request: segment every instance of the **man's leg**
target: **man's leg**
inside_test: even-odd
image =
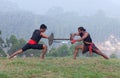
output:
[[[80,45],[75,47],[73,59],[76,59],[77,53],[78,55],[78,51],[80,48],[83,52],[83,45]]]
[[[43,45],[43,48],[42,53],[40,59],[44,59],[44,57],[47,51],[47,46],[45,45]]]
[[[106,59],[110,59],[98,49],[96,49],[94,50],[96,54],[100,55]]]
[[[14,57],[14,56],[19,54],[22,53],[24,52],[22,51],[25,51],[30,48],[29,46],[31,45],[27,44],[23,47],[23,48],[13,53],[9,58],[10,59]]]
[[[21,49],[17,51],[12,54],[9,58],[10,59],[17,55],[18,54],[22,53],[24,51]]]

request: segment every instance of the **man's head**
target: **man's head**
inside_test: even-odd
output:
[[[78,27],[78,32],[81,33],[85,31],[87,30],[83,28],[85,27]]]
[[[40,30],[41,32],[45,32],[47,28],[48,27],[44,24],[40,25]]]

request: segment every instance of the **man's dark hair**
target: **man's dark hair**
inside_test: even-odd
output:
[[[78,29],[82,31],[86,31],[87,30],[83,28],[85,27],[78,27]]]
[[[47,26],[45,24],[41,24],[40,27],[40,29],[47,29]]]

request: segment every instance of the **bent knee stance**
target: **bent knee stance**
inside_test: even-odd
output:
[[[76,46],[75,49],[76,50],[82,49],[82,46]]]
[[[76,45],[75,50],[78,50],[78,46],[77,47]]]
[[[43,45],[43,49],[47,49],[47,45]]]

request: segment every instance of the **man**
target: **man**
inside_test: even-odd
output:
[[[92,55],[92,51],[93,52],[104,57],[106,59],[110,59],[105,55],[96,47],[92,41],[92,40],[89,33],[85,31],[87,30],[83,28],[85,27],[79,27],[78,29],[78,33],[75,33],[71,35],[71,42],[73,45],[76,41],[77,42],[83,41],[84,44],[83,45],[79,45],[75,47],[74,54],[73,60],[74,58],[75,60],[78,53],[78,50],[81,49],[83,54],[89,51],[90,53],[90,55]],[[74,37],[75,36],[79,36],[82,38],[79,39],[75,39],[77,40],[73,39]]]
[[[47,27],[46,25],[42,24],[40,27],[40,29],[36,29],[33,33],[31,38],[25,46],[19,50],[13,53],[9,58],[10,59],[14,57],[16,55],[22,53],[27,50],[30,49],[37,49],[41,50],[42,48],[42,53],[40,57],[40,59],[44,59],[44,57],[47,51],[47,46],[43,44],[38,44],[38,42],[39,42],[41,38],[47,38],[49,37],[45,35],[44,32],[46,31]]]

